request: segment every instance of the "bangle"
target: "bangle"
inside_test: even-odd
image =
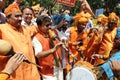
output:
[[[104,55],[103,56],[102,54],[101,59],[104,59]]]
[[[102,58],[105,56],[101,55],[99,57],[100,59],[104,59]]]
[[[5,72],[0,72],[0,74],[4,74],[8,75],[8,79],[10,76],[11,75]]]
[[[103,55],[102,59],[104,59],[105,60],[109,58]]]

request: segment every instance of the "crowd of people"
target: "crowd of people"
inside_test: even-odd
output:
[[[120,78],[120,63],[119,61],[120,57],[112,60],[110,59],[114,54],[119,53],[120,47],[120,42],[119,21],[119,17],[113,12],[108,15],[110,16],[106,16],[103,14],[99,15],[96,20],[96,22],[92,22],[92,18],[94,14],[95,13],[89,12],[92,11],[88,8],[85,8],[89,10],[85,10],[83,6],[81,7],[81,11],[74,16],[70,16],[70,10],[65,10],[61,11],[57,10],[53,13],[47,9],[46,9],[42,7],[38,4],[34,6],[30,7],[31,6],[23,6],[21,7],[19,6],[22,1],[23,0],[14,0],[9,6],[5,8],[4,12],[2,12],[2,10],[5,5],[5,0],[1,0],[0,3],[1,4],[0,9],[0,44],[0,80],[68,80],[66,77],[69,71],[70,72],[76,65],[80,66],[81,65],[77,62],[81,62],[83,66],[85,61],[95,67],[98,67],[102,65],[107,62],[109,62],[109,66],[112,70],[113,74],[112,77],[114,77],[119,80]],[[107,76],[103,79],[107,78],[110,79],[108,74]],[[88,80],[90,79],[85,79]]]

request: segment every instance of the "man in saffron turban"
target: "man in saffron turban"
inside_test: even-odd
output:
[[[36,63],[34,54],[31,41],[31,36],[33,36],[31,30],[23,26],[21,26],[22,14],[18,6],[19,5],[14,4],[10,4],[5,10],[4,12],[6,16],[7,20],[7,23],[5,24],[1,24],[0,27],[0,38],[9,42],[13,46],[13,50],[16,52],[21,52],[32,62]],[[40,80],[40,76],[38,72],[37,67],[31,64],[26,63],[22,63],[18,68],[10,77],[11,80]],[[1,55],[0,58],[0,62],[4,64],[5,64],[7,63],[3,61],[6,61],[6,58],[2,58],[2,61],[1,59]],[[1,70],[3,70],[3,69],[5,65],[0,65]]]

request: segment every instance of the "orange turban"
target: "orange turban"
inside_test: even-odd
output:
[[[76,21],[74,22],[78,22],[81,17],[81,14],[79,13],[77,14],[75,14],[77,15],[72,18]]]
[[[74,18],[75,22],[78,22],[81,17],[84,17],[88,19],[92,16],[88,13],[84,13],[83,11],[77,14],[76,15]]]
[[[4,12],[6,16],[13,14],[17,12],[21,12],[20,8],[19,7],[16,3],[12,3],[14,4],[11,4],[6,8]]]
[[[84,17],[90,18],[91,16],[91,14],[87,12],[86,13],[83,11],[82,10],[81,15]]]
[[[32,8],[33,10],[40,9],[40,4],[36,4],[38,5],[32,6]]]
[[[109,22],[113,22],[118,23],[119,17],[113,12],[109,14],[108,19]]]
[[[108,21],[108,17],[106,17],[106,16],[102,14],[98,16],[97,21],[98,22],[100,22],[104,25],[106,25]]]
[[[81,17],[78,22],[81,23],[87,23],[88,22],[88,18],[85,17]]]

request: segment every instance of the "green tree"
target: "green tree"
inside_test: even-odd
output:
[[[109,12],[113,12],[113,11],[120,15],[120,7],[117,6],[120,5],[120,0],[87,0],[93,11],[94,13],[95,11],[98,7],[98,4],[100,8],[104,8],[106,12],[104,13],[108,14]],[[27,5],[32,6],[36,4],[39,4],[43,7],[48,8],[50,4],[51,5],[54,1],[55,0],[23,0],[24,5]],[[80,11],[80,7],[79,0],[76,0],[76,3],[74,7],[69,7],[62,5],[56,4],[53,9],[54,10],[58,9],[59,10],[64,8],[65,9],[69,9],[71,11],[71,15],[75,15],[76,13]],[[6,0],[6,7],[11,3],[14,1],[12,0]]]

